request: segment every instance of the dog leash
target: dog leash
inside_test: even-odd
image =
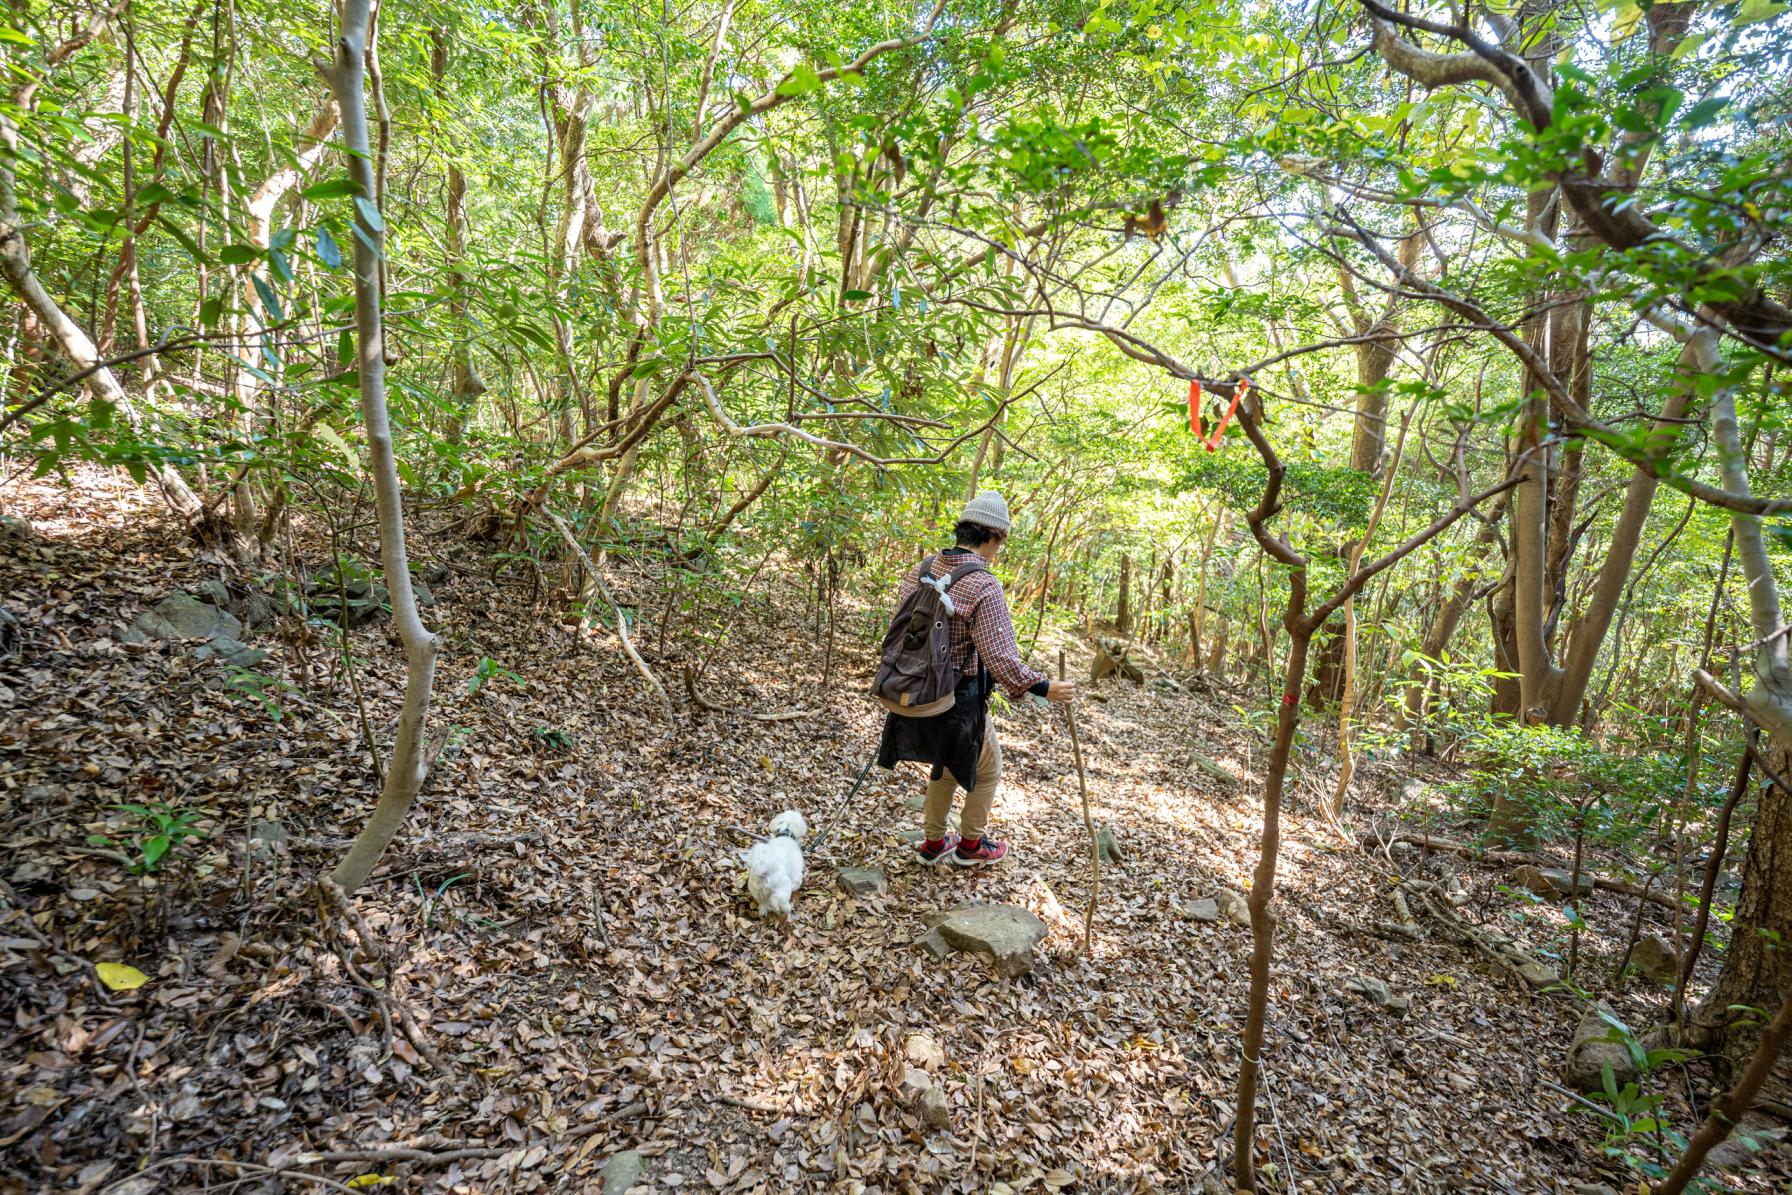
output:
[[[862,768],[852,788],[836,809],[827,826],[817,837],[810,849],[818,853],[840,818],[862,787],[872,765],[878,757],[875,749]]]

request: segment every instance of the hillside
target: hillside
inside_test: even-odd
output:
[[[248,697],[183,642],[121,643],[131,619],[175,589],[196,590],[221,572],[126,482],[87,472],[75,488],[14,484],[7,513],[31,524],[0,565],[24,643],[5,666],[5,1010],[11,1030],[3,1137],[10,1190],[121,1191],[328,1188],[380,1174],[407,1190],[593,1190],[612,1157],[634,1149],[651,1190],[1220,1190],[1251,935],[1184,906],[1251,878],[1255,794],[1190,766],[1191,748],[1245,776],[1262,757],[1225,695],[1104,681],[1077,710],[1095,819],[1115,832],[1124,858],[1105,868],[1089,953],[1080,940],[1089,864],[1068,743],[1059,715],[1023,705],[999,718],[1008,758],[997,816],[1016,858],[990,875],[921,870],[906,856],[919,780],[874,770],[854,802],[842,803],[877,733],[871,705],[856,694],[872,648],[847,638],[836,691],[817,693],[817,644],[804,612],[751,601],[704,682],[745,712],[820,706],[811,717],[773,723],[685,706],[668,723],[612,641],[577,639],[476,566],[453,536],[422,534],[419,556],[449,565],[430,617],[446,638],[439,719],[453,734],[414,817],[349,914],[325,905],[314,884],[351,836],[373,785],[351,687],[342,679]],[[1262,1135],[1271,1190],[1580,1191],[1606,1180],[1596,1129],[1555,1086],[1579,1007],[1561,995],[1538,995],[1436,927],[1384,938],[1391,879],[1455,874],[1452,857],[1363,851],[1341,841],[1301,797],[1286,824]],[[972,953],[935,960],[914,945],[927,914],[967,900],[1014,903],[1049,928],[1030,974],[1007,981]],[[774,812],[789,805],[823,829],[787,936],[753,918],[736,853]],[[134,877],[89,836],[130,833],[114,802],[167,803],[205,832],[154,875]],[[376,735],[388,734],[399,671],[386,622],[353,632],[356,673]],[[1583,915],[1600,928],[1581,949],[1607,969],[1623,947],[1632,903],[1602,892]],[[1511,924],[1503,873],[1461,862],[1470,923]],[[1358,800],[1357,819],[1380,822],[1431,776],[1373,768],[1381,798]],[[329,645],[261,637],[283,666],[332,670]],[[928,1125],[902,1082],[917,1063],[944,1089],[943,1120]],[[888,891],[854,898],[835,884],[842,867],[882,869]],[[1728,1189],[1774,1191],[1789,1173],[1783,1149]],[[105,991],[91,964],[136,966],[149,978],[133,991]],[[1559,916],[1530,918],[1519,932],[1542,951],[1559,939]],[[1642,1024],[1663,1006],[1633,983],[1623,1009]],[[1403,1009],[1379,1008],[1351,980],[1381,979]],[[651,658],[664,677],[687,659],[682,646]],[[467,692],[482,656],[506,671]]]

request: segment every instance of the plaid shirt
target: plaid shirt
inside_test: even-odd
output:
[[[963,577],[948,590],[954,606],[950,644],[956,659],[970,655],[965,675],[976,675],[979,659],[1010,696],[1018,699],[1035,686],[1050,679],[1022,662],[1008,605],[1000,581],[989,571],[977,571]],[[934,577],[943,577],[974,555],[966,549],[949,549],[935,555],[929,574]],[[918,567],[907,569],[898,596],[898,606],[918,585]]]

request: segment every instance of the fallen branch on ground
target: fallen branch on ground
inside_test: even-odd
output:
[[[625,652],[640,674],[662,703],[668,716],[672,713],[672,703],[664,688],[636,649],[629,631],[626,616],[610,591],[601,572],[578,542],[561,516],[544,508],[542,512],[549,520],[575,554],[595,586],[614,610],[619,638]]]
[[[1427,849],[1457,854],[1469,859],[1507,866],[1529,865],[1555,868],[1560,866],[1546,858],[1532,853],[1483,848],[1470,843],[1434,835],[1400,832],[1387,837],[1376,831],[1367,831],[1359,837],[1359,845],[1366,849],[1404,843]],[[1600,876],[1582,877],[1591,879],[1596,888],[1642,899],[1669,909],[1677,907],[1672,896],[1628,881]]]
[[[701,696],[696,686],[695,674],[691,665],[687,664],[683,671],[687,694],[694,705],[707,712],[715,713],[734,714],[761,722],[774,722],[795,720],[812,716],[821,711],[805,709],[799,709],[770,713],[754,713],[731,709],[713,702]]]

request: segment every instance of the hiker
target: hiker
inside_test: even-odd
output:
[[[924,802],[924,839],[915,850],[927,866],[946,862],[971,868],[996,863],[1007,854],[1007,844],[986,834],[986,822],[1000,779],[1001,751],[986,704],[994,679],[1014,700],[1030,693],[1061,704],[1072,700],[1074,683],[1052,680],[1022,662],[1002,584],[989,570],[1008,538],[1011,524],[1006,502],[999,493],[985,490],[967,503],[954,530],[956,545],[928,557],[904,577],[874,691],[888,711],[877,761],[886,770],[907,759],[931,765]],[[958,786],[967,790],[958,834],[947,833],[947,818]]]

